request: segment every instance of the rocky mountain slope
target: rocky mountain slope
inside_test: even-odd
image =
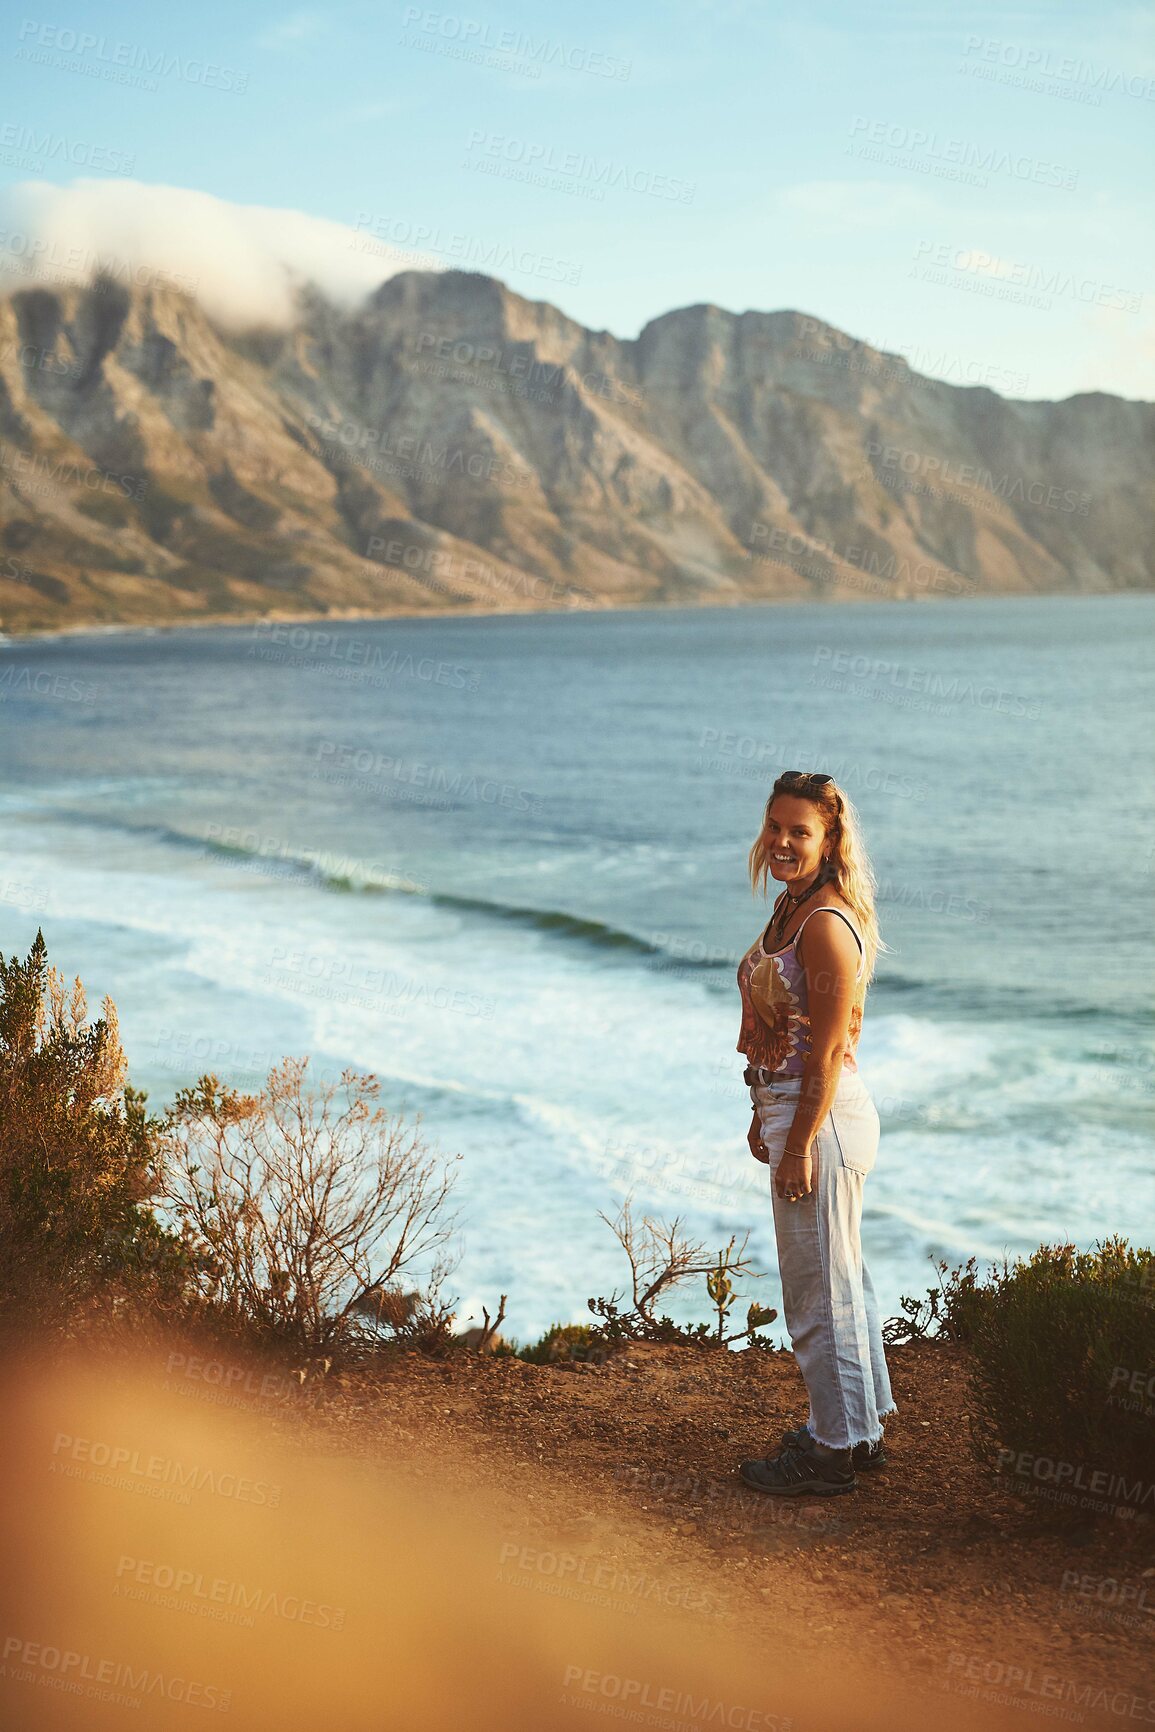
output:
[[[359,311],[343,313],[313,294],[290,332],[231,333],[215,328],[195,302],[167,289],[27,289],[0,301],[0,626],[9,633],[95,623],[679,604],[1149,588],[1155,576],[1155,406],[1092,393],[1057,403],[1006,401],[989,390],[940,384],[798,312],[732,314],[705,304],[663,314],[630,342],[592,331],[480,274],[407,272],[387,281]]]

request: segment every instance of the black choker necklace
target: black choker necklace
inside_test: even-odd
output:
[[[794,911],[827,882],[828,874],[821,866],[814,881],[807,889],[797,896],[792,896],[788,888],[784,887],[783,892],[784,900],[779,911],[773,916],[772,925],[779,938]]]

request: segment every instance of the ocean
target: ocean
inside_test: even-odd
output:
[[[867,1183],[864,1245],[885,1309],[933,1284],[933,1259],[996,1261],[1053,1241],[1155,1237],[1152,1176],[1155,829],[1151,806],[1154,597],[1123,597],[602,612],[97,633],[0,644],[0,946],[23,956],[42,925],[52,963],[116,1003],[132,1079],[157,1109],[205,1071],[250,1088],[285,1054],[307,1055],[320,1078],[350,1066],[379,1076],[382,1102],[460,1160],[455,1191],[460,1259],[449,1285],[463,1319],[508,1293],[507,1333],[526,1343],[552,1322],[588,1319],[587,1298],[624,1289],[629,1270],[606,1221],[631,1194],[635,1214],[673,1219],[712,1249],[746,1233],[755,1270],[741,1297],[779,1305],[767,1172],[749,1156],[735,967],[769,912],[751,893],[745,862],[773,776],[792,767],[833,772],[857,805],[876,869],[885,952],[868,1000],[858,1059],[884,1124],[878,1165]],[[680,1317],[711,1315],[703,1286],[670,1307]]]

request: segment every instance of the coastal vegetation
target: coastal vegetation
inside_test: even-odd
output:
[[[453,1270],[455,1156],[432,1149],[421,1130],[379,1106],[379,1080],[347,1069],[336,1083],[314,1084],[307,1058],[283,1058],[256,1093],[243,1094],[212,1075],[201,1076],[158,1115],[130,1084],[113,1002],[91,1021],[82,982],[65,983],[39,930],[26,958],[0,958],[0,1323],[11,1339],[32,1331],[60,1342],[182,1332],[278,1363],[303,1383],[352,1366],[361,1373],[401,1349],[440,1360],[497,1353],[534,1365],[595,1369],[643,1344],[677,1347],[689,1353],[775,1348],[763,1332],[777,1314],[754,1300],[731,1321],[744,1282],[755,1278],[743,1239],[713,1251],[685,1236],[681,1223],[635,1218],[628,1199],[608,1223],[630,1270],[627,1290],[589,1298],[589,1323],[558,1322],[526,1348],[500,1338],[507,1296],[482,1328],[461,1332],[446,1285]],[[937,1342],[966,1357],[971,1453],[1026,1496],[1038,1496],[1040,1483],[1100,1492],[1113,1512],[1148,1508],[1151,1423],[1155,1410],[1155,1255],[1116,1236],[1088,1249],[1052,1244],[980,1276],[974,1259],[940,1277],[924,1300],[906,1298],[885,1331],[889,1342]],[[674,1289],[698,1282],[714,1313],[712,1321],[678,1324],[658,1308]]]

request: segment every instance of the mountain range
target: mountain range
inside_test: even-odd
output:
[[[291,328],[234,332],[212,323],[195,299],[168,286],[130,287],[106,277],[82,288],[27,287],[0,300],[0,628],[11,634],[84,625],[735,603],[1149,589],[1155,578],[1155,405],[1092,392],[1055,402],[1007,400],[986,387],[941,383],[801,312],[729,312],[707,303],[664,313],[631,340],[584,328],[548,303],[526,300],[482,273],[404,271],[351,311],[304,290]]]

